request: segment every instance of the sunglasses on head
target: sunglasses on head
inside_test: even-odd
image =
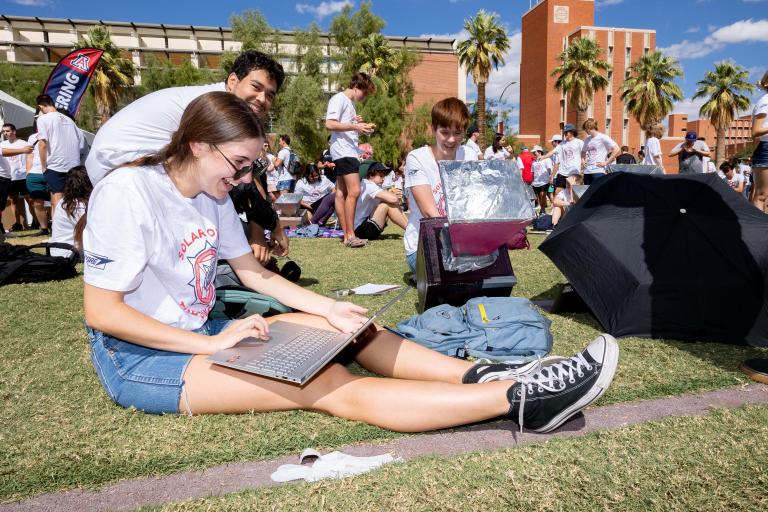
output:
[[[216,144],[211,144],[221,155],[235,171],[232,179],[237,180],[249,173],[252,173],[254,178],[256,178],[262,175],[266,169],[268,164],[261,158],[254,161],[249,165],[239,168],[220,150]]]

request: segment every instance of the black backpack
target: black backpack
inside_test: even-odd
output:
[[[538,231],[543,231],[552,230],[554,227],[552,221],[552,216],[549,214],[542,214],[537,217],[533,220],[532,225],[533,230]]]
[[[79,259],[79,254],[73,246],[65,243],[41,243],[29,246],[23,245],[13,245],[6,243],[0,243],[0,285],[39,282],[68,279],[77,276],[76,264]],[[49,255],[51,248],[70,250],[70,257],[54,256]],[[33,249],[45,249],[45,254],[33,251]]]

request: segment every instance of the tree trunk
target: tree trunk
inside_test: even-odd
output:
[[[716,153],[715,158],[716,163],[716,167],[719,169],[720,164],[725,161],[726,133],[726,128],[717,127]]]
[[[586,134],[582,127],[584,123],[587,119],[587,109],[581,109],[577,108],[576,129],[577,127],[578,138],[582,139],[582,140],[586,138]]]
[[[480,135],[478,143],[482,151],[484,151],[486,147],[486,89],[485,91],[486,83],[480,81],[477,85],[477,114],[478,128]]]

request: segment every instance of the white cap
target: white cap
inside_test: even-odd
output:
[[[532,152],[536,152],[538,151],[544,153],[544,152],[541,146],[537,145],[536,145],[532,148]]]
[[[550,142],[553,141],[561,141],[563,140],[561,135],[560,134],[556,134],[551,137]]]

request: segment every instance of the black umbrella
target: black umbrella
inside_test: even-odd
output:
[[[614,335],[741,343],[745,341],[754,346],[768,346],[768,310],[766,306],[766,278],[768,267],[768,216],[756,209],[715,174],[653,176],[619,173],[602,178],[593,184],[540,247],[568,279],[606,331]]]

